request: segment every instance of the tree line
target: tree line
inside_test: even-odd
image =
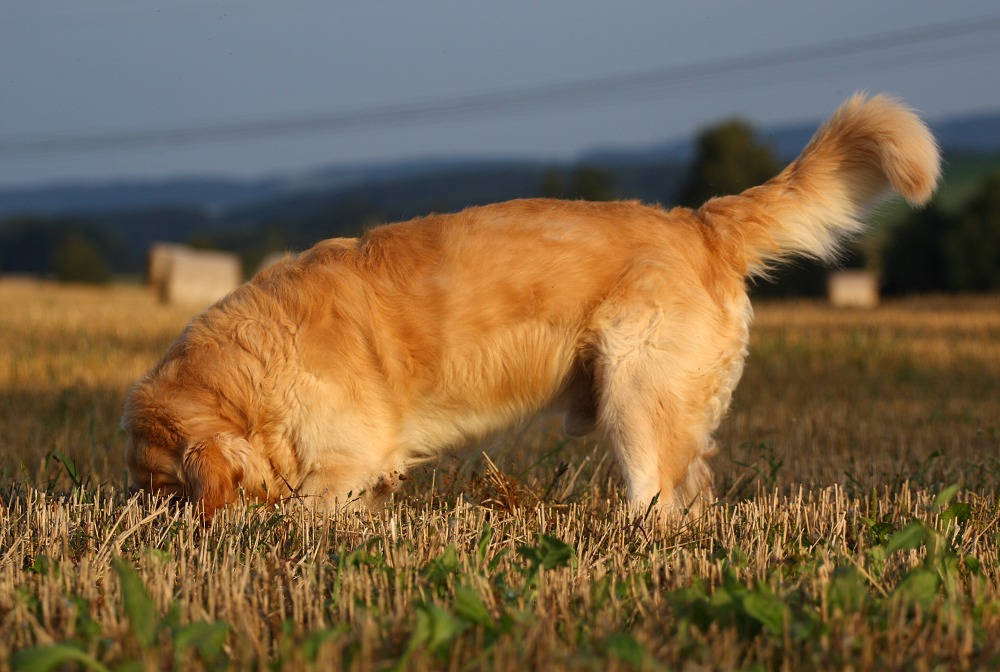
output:
[[[862,245],[848,249],[842,264],[878,270],[884,291],[894,294],[937,292],[1000,291],[1000,172],[982,178],[977,188],[957,207],[945,208],[936,200],[926,209],[906,214],[882,237],[880,246]],[[41,275],[74,282],[103,283],[124,275],[141,275],[145,241],[140,232],[93,218],[46,218],[24,217],[0,221],[0,273]],[[226,249],[239,253],[250,271],[270,252],[304,248],[327,236],[356,234],[376,221],[391,221],[411,214],[386,212],[374,204],[344,200],[317,212],[280,215],[252,224],[232,222],[224,226],[212,225],[199,213],[146,214],[161,234],[169,231],[171,221],[182,240],[199,247]],[[750,124],[732,119],[706,129],[698,135],[695,157],[672,193],[664,193],[662,203],[696,207],[713,196],[735,193],[763,182],[779,172],[782,165],[767,144],[759,139]],[[616,182],[616,169],[594,165],[583,165],[572,168],[552,168],[543,172],[534,191],[523,196],[594,200],[633,197]],[[760,296],[818,295],[824,292],[826,269],[814,262],[802,261],[783,271],[774,282],[758,282],[753,291]]]

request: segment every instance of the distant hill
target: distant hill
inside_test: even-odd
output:
[[[239,213],[254,219],[281,216],[283,212],[312,212],[349,197],[381,205],[379,209],[398,213],[452,210],[472,203],[532,195],[542,175],[551,168],[570,170],[574,164],[593,164],[611,171],[624,196],[659,202],[669,199],[682,171],[694,154],[694,139],[685,139],[639,149],[604,148],[588,152],[565,165],[544,164],[536,161],[479,159],[413,161],[362,166],[337,166],[255,180],[238,180],[190,178],[158,181],[116,182],[89,184],[57,184],[28,188],[0,189],[0,219],[14,215],[55,216],[92,216],[152,209],[196,210],[211,218]],[[1000,153],[1000,113],[955,117],[932,125],[946,151],[988,155]],[[760,137],[770,143],[782,159],[790,159],[800,151],[815,130],[816,123],[759,129]]]
[[[1000,113],[984,113],[953,118],[930,124],[942,148],[947,152],[988,155],[1000,154]],[[581,158],[585,161],[600,164],[648,163],[654,161],[671,161],[686,163],[692,160],[695,152],[695,138],[689,138],[641,149],[599,148],[586,153]],[[757,129],[758,136],[773,147],[779,158],[784,161],[792,160],[805,146],[816,130],[820,122],[816,122],[768,127]]]
[[[941,145],[948,150],[976,154],[994,154],[1000,151],[1000,114],[980,114],[956,118],[945,122],[935,127]]]
[[[994,155],[1000,153],[1000,113],[992,113],[962,116],[931,124],[939,143],[945,152],[979,155]],[[773,129],[762,136],[771,143],[783,159],[790,159],[799,153],[811,137],[816,127],[811,125],[804,125]]]
[[[274,180],[248,181],[189,178],[176,180],[113,182],[90,184],[63,183],[20,189],[0,189],[0,216],[21,215],[80,215],[165,207],[224,208],[259,200],[267,200],[278,190],[278,182]]]

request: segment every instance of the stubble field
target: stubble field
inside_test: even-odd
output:
[[[416,472],[390,508],[370,515],[308,512],[300,508],[230,507],[204,528],[191,506],[127,495],[119,415],[125,391],[160,355],[191,314],[156,304],[147,290],[135,287],[92,289],[0,281],[0,669],[51,669],[68,664],[84,669],[548,669],[997,669],[1000,661],[1000,297],[919,299],[889,304],[871,312],[835,311],[816,303],[759,303],[746,373],[718,435],[721,451],[715,459],[717,506],[668,530],[635,523],[624,514],[621,482],[608,450],[595,439],[566,441],[541,424]]]

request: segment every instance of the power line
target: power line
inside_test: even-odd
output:
[[[160,129],[46,136],[0,142],[0,159],[48,154],[118,150],[155,146],[170,146],[308,133],[339,133],[359,129],[421,123],[489,114],[540,111],[595,100],[624,100],[656,90],[669,90],[673,93],[718,89],[720,79],[766,74],[769,70],[820,64],[846,58],[872,57],[876,60],[858,64],[864,69],[912,64],[991,52],[1000,50],[1000,41],[979,45],[963,42],[937,54],[898,54],[899,50],[1000,30],[1000,15],[992,15],[946,22],[799,47],[784,48],[753,54],[636,72],[425,101],[381,105],[330,112]]]

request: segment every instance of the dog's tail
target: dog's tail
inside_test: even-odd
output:
[[[819,130],[796,160],[766,183],[735,195],[710,199],[696,213],[714,232],[719,249],[747,274],[765,275],[774,263],[798,254],[827,261],[834,260],[844,239],[864,228],[863,219],[894,190],[915,206],[929,201],[940,175],[940,155],[932,133],[910,109],[891,97],[856,94],[838,109]]]

